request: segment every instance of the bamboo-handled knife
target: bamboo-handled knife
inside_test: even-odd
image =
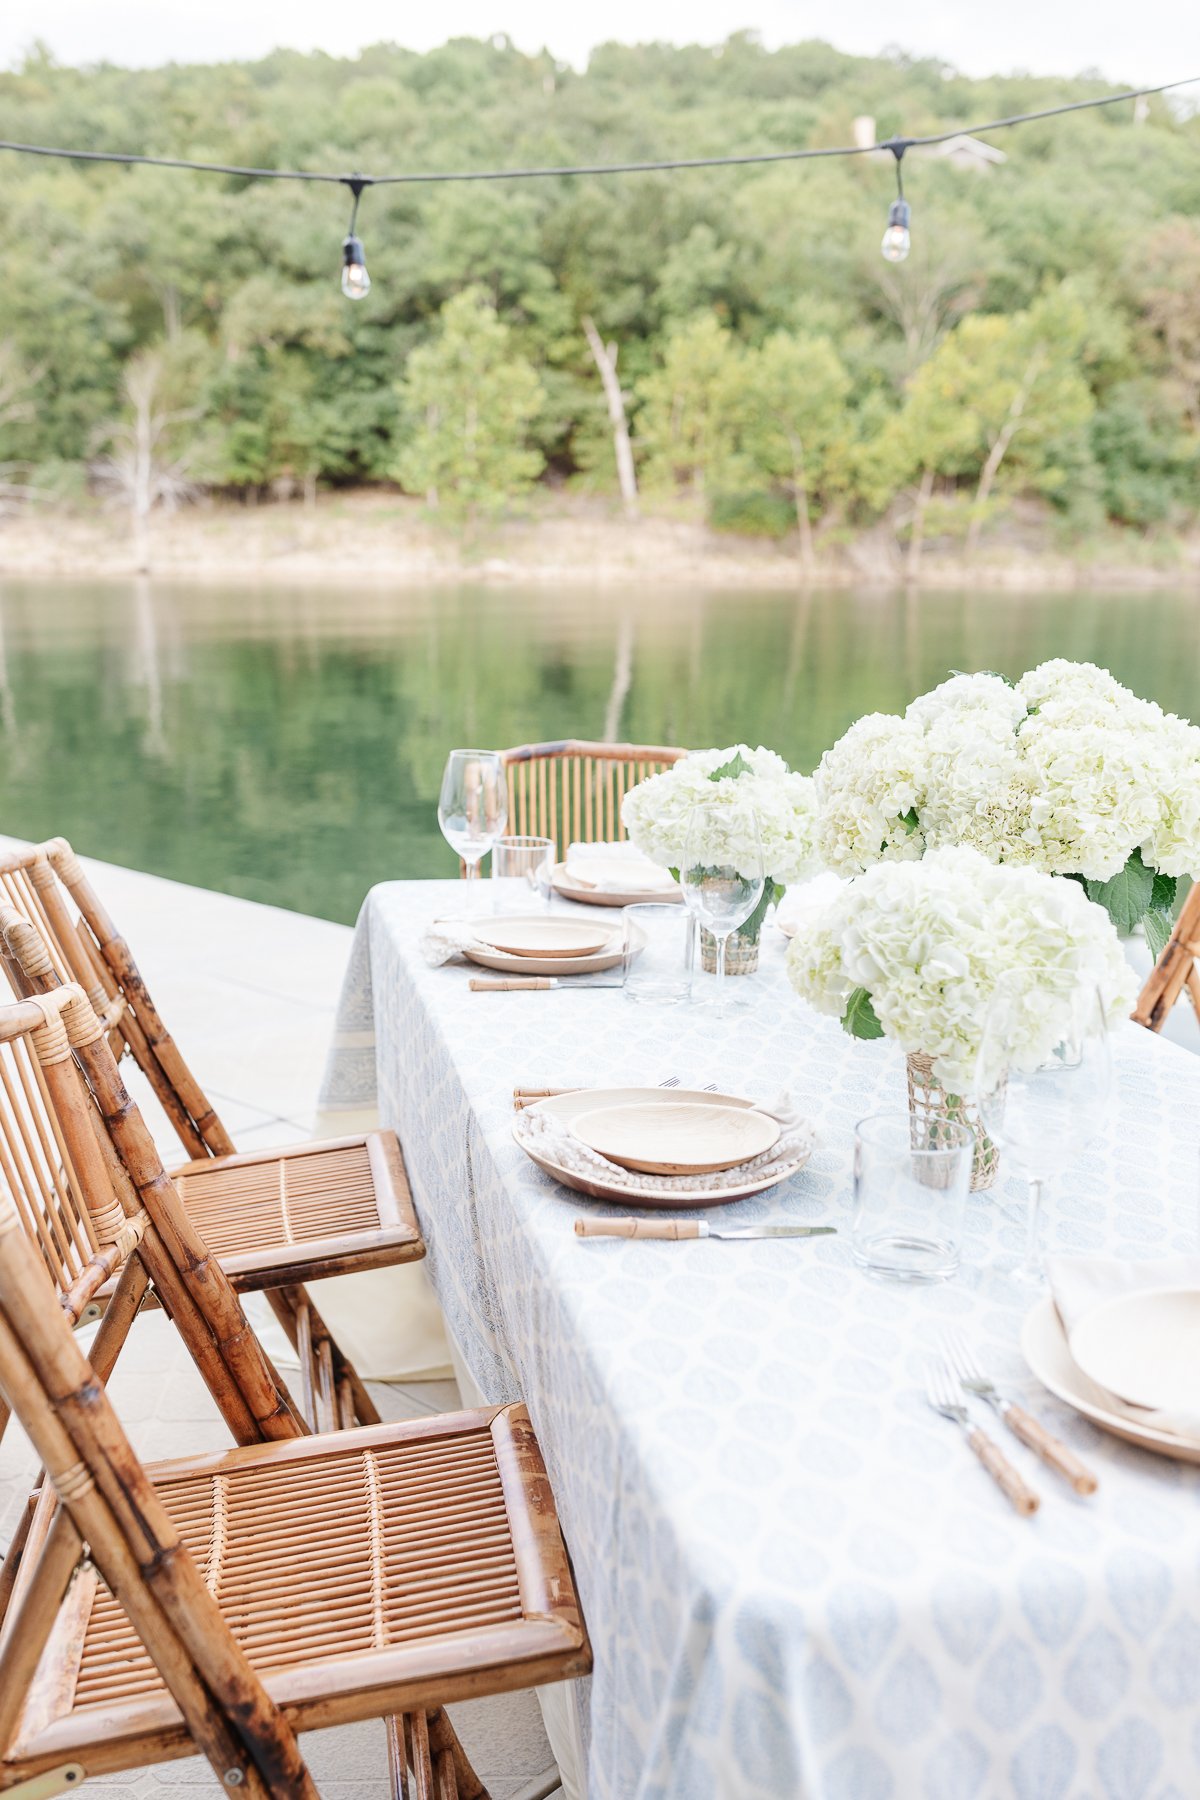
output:
[[[713,1229],[706,1221],[666,1219],[614,1218],[580,1218],[575,1219],[575,1234],[582,1237],[615,1237],[636,1239],[674,1240],[708,1238],[727,1240],[809,1238],[836,1234],[836,1228],[826,1226],[770,1225],[720,1230]]]

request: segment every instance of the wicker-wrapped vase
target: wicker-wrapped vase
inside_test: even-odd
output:
[[[909,1105],[915,1129],[923,1142],[931,1125],[938,1120],[948,1120],[968,1126],[975,1136],[970,1190],[979,1191],[992,1187],[998,1174],[1000,1157],[999,1149],[984,1131],[977,1107],[964,1097],[948,1093],[933,1073],[933,1059],[923,1053],[909,1053],[906,1058]]]
[[[731,933],[726,942],[725,973],[729,976],[742,976],[752,974],[757,970],[759,961],[759,941],[757,936],[749,937],[739,929]],[[718,941],[707,929],[700,927],[701,966],[705,973],[716,974]]]

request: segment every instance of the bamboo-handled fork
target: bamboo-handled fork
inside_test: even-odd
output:
[[[942,1340],[945,1354],[962,1388],[984,1400],[1019,1440],[1032,1450],[1045,1463],[1066,1479],[1078,1495],[1086,1496],[1096,1492],[1098,1485],[1097,1477],[1071,1450],[1017,1403],[996,1387],[977,1360],[965,1339],[955,1332],[945,1332]]]
[[[1026,1483],[1018,1470],[1009,1462],[993,1439],[972,1423],[958,1385],[948,1363],[939,1357],[930,1361],[927,1373],[927,1400],[934,1410],[960,1427],[976,1457],[1019,1514],[1027,1517],[1037,1513],[1041,1499]]]

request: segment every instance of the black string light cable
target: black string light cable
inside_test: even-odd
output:
[[[903,192],[901,161],[907,149],[932,146],[1077,112],[1159,95],[1200,81],[1200,77],[1190,77],[923,135],[892,138],[874,143],[635,162],[440,171],[417,171],[375,175],[255,167],[112,151],[81,150],[0,140],[0,152],[70,161],[155,167],[265,181],[289,181],[334,184],[348,187],[354,197],[349,227],[343,243],[342,289],[348,298],[363,299],[370,288],[362,242],[357,235],[358,206],[365,188],[380,186],[606,176],[723,167],[739,167],[891,152],[895,160],[898,194],[890,209],[881,252],[891,262],[903,261],[909,253],[911,211]]]

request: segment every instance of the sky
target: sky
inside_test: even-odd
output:
[[[13,66],[36,38],[47,44],[59,61],[79,65],[103,60],[127,65],[253,59],[280,45],[347,56],[374,42],[391,41],[422,51],[455,36],[487,37],[503,31],[523,50],[549,49],[561,59],[581,67],[598,40],[716,43],[736,30],[758,30],[768,47],[818,36],[851,53],[875,53],[890,47],[939,58],[972,76],[1023,71],[1069,74],[1095,70],[1115,83],[1146,85],[1200,72],[1200,5],[1188,0],[995,0],[847,0],[833,8],[824,0],[609,0],[598,8],[552,0],[443,0],[429,8],[404,0],[289,0],[285,8],[275,0],[102,0],[10,0],[0,8],[0,66]]]

